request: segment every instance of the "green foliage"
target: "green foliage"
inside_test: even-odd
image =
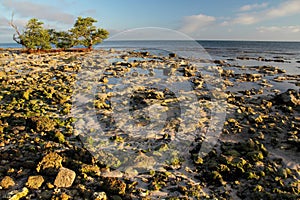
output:
[[[65,31],[60,31],[58,32],[53,29],[49,29],[48,31],[51,37],[51,43],[55,45],[57,49],[58,48],[67,49],[72,47],[74,46],[74,42],[72,38],[71,34]]]
[[[90,17],[82,18],[83,17],[78,17],[75,23],[73,28],[69,31],[71,32],[74,39],[74,44],[77,45],[82,45],[90,49],[92,48],[92,46],[98,43],[101,43],[103,39],[107,38],[109,34],[109,32],[104,29],[98,28],[92,24],[97,22],[98,21]]]
[[[33,19],[30,19],[25,27],[25,30],[23,34],[19,35],[19,43],[25,46],[26,48],[31,49],[51,49],[50,36],[50,35],[47,30],[43,28],[43,22],[37,21],[39,20],[35,18],[31,18]]]

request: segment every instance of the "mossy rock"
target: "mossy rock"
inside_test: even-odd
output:
[[[55,131],[54,138],[60,143],[64,143],[65,142],[65,138],[64,134],[59,131]]]
[[[252,160],[255,161],[259,161],[264,159],[264,156],[262,152],[260,151],[254,151],[247,153],[247,157]]]
[[[81,168],[81,172],[88,175],[95,176],[100,176],[101,172],[100,173],[100,169],[97,165],[93,165],[83,164]]]
[[[126,187],[126,183],[116,178],[112,177],[108,177],[103,180],[103,184],[102,186],[103,188],[107,193],[114,194],[124,195],[125,193]]]
[[[29,118],[29,127],[34,130],[39,132],[46,131],[44,132],[54,131],[57,124],[55,121],[51,119],[47,116],[34,116]]]
[[[222,154],[234,157],[240,157],[241,155],[237,150],[233,149],[230,149],[226,151]]]
[[[62,163],[63,159],[60,155],[54,152],[50,152],[50,153],[44,156],[41,162],[40,161],[36,169],[37,171],[48,175],[55,175],[57,174],[59,169],[62,167]]]

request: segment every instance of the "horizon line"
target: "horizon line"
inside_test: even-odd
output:
[[[105,39],[107,40],[103,40],[103,42],[97,44],[100,44],[104,42],[108,42],[113,41],[111,42],[126,41],[216,41],[233,42],[298,42],[296,43],[300,42],[300,40],[264,40],[240,39],[198,39],[188,40],[178,39],[180,40],[172,39],[116,39],[118,40],[110,39]],[[10,42],[0,42],[0,44],[18,44],[18,43],[12,41]],[[21,47],[22,45],[19,44]]]

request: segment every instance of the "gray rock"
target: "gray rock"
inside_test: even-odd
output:
[[[76,175],[76,173],[72,170],[62,167],[56,177],[55,182],[54,180],[54,185],[57,187],[71,187],[75,179]]]

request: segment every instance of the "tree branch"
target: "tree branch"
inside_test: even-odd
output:
[[[13,23],[13,19],[14,13],[12,13],[11,22],[10,20],[9,24],[16,32],[18,36],[18,38],[15,33],[13,36],[13,40],[19,44],[23,45],[23,42],[21,38],[21,33],[19,31],[17,26]]]

